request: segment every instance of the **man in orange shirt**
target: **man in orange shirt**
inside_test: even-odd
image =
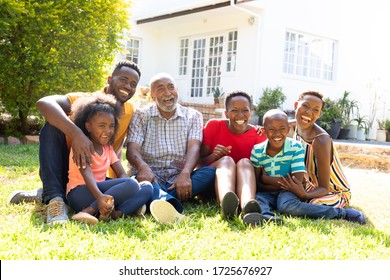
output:
[[[41,189],[30,192],[25,192],[17,191],[12,193],[9,198],[9,202],[15,204],[28,201],[38,201],[42,199],[43,203],[48,204],[47,211],[47,223],[51,225],[59,223],[64,223],[68,221],[65,192],[68,179],[69,146],[70,142],[73,150],[73,160],[77,166],[84,167],[91,162],[91,155],[94,151],[93,145],[89,138],[69,119],[70,109],[73,102],[77,99],[84,96],[88,96],[94,93],[69,93],[65,95],[53,95],[44,97],[37,101],[36,105],[47,121],[40,131],[40,147],[39,151],[40,167],[40,175],[43,186],[43,191],[41,195]],[[140,78],[141,73],[137,65],[130,61],[125,60],[117,63],[111,75],[107,80],[107,85],[103,90],[104,93],[113,95],[122,105],[123,110],[119,122],[119,128],[113,146],[119,158],[121,158],[121,153],[128,127],[134,111],[134,106],[128,101],[134,94]]]

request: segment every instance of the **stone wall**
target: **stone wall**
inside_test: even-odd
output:
[[[204,122],[204,125],[209,119],[218,118],[224,118],[224,116],[223,112],[225,111],[224,106],[223,104],[197,104],[193,103],[181,102],[180,104],[183,106],[192,108],[197,110],[202,113]]]

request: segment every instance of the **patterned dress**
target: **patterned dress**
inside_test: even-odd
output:
[[[345,176],[340,159],[334,145],[333,140],[332,142],[333,157],[330,166],[330,178],[329,187],[330,191],[326,196],[311,199],[307,202],[313,204],[328,205],[336,208],[340,208],[348,205],[351,195],[350,186]],[[327,133],[318,134],[311,143],[305,142],[296,131],[294,137],[301,142],[305,150],[305,163],[307,171],[306,178],[306,184],[305,189],[308,191],[318,187],[318,169],[316,159],[314,153],[313,145],[317,137],[324,135],[328,135],[330,137]]]

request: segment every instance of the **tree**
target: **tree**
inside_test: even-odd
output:
[[[36,112],[35,103],[41,97],[53,94],[62,94],[73,91],[95,91],[104,84],[104,72],[111,63],[120,47],[120,40],[125,29],[129,28],[128,20],[130,3],[125,0],[0,0],[0,105],[0,110],[10,113],[16,122],[16,129],[24,134],[27,130],[27,117],[32,113]]]

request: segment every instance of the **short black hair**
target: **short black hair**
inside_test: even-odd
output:
[[[119,60],[121,61],[117,62],[112,73],[112,76],[123,67],[128,67],[135,70],[138,74],[140,78],[141,77],[141,73],[139,68],[137,64],[132,61],[128,60]]]
[[[304,96],[309,95],[317,97],[320,99],[321,99],[322,103],[322,109],[324,108],[325,104],[325,102],[323,94],[319,92],[313,91],[307,91],[302,93],[301,93],[298,98],[298,102],[299,101],[303,100]]]
[[[248,99],[249,104],[253,104],[252,103],[251,97],[247,93],[243,91],[238,90],[236,91],[235,91],[228,93],[225,99],[225,108],[227,109],[229,103],[231,99],[235,97],[240,96],[244,97]]]

